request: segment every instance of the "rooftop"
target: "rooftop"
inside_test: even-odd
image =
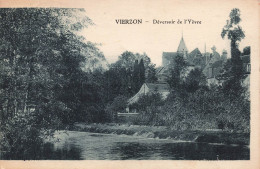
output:
[[[178,47],[177,52],[188,52],[188,50],[185,44],[183,37],[182,37]]]

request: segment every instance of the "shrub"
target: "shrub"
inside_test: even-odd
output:
[[[233,130],[238,131],[249,132],[250,114],[250,102],[242,97],[232,98],[226,97],[222,90],[218,88],[214,88],[212,89],[200,89],[193,93],[188,93],[184,100],[180,95],[174,95],[173,92],[164,104],[154,105],[152,104],[141,107],[140,115],[135,122],[140,124],[149,125],[163,125],[168,126],[172,129],[179,130],[214,129]]]

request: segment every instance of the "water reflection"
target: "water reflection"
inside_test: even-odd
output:
[[[249,149],[245,147],[241,146],[214,145],[211,144],[201,143],[181,142],[183,143],[167,143],[161,144],[155,143],[151,144],[137,143],[119,143],[113,148],[111,154],[115,154],[123,160],[154,160],[218,160],[249,160]]]
[[[248,147],[242,146],[220,145],[202,143],[186,142],[178,142],[171,140],[154,139],[132,136],[108,134],[103,134],[71,131],[66,133],[62,132],[56,133],[55,137],[60,140],[59,142],[47,143],[37,148],[34,146],[32,150],[28,150],[27,153],[19,153],[18,151],[15,153],[3,153],[1,159],[22,160],[218,160],[249,160],[250,151]]]
[[[29,147],[25,150],[27,151],[19,151],[13,152],[13,151],[1,153],[1,160],[82,160],[81,153],[81,149],[78,147],[74,145],[64,145],[60,148],[56,148],[53,143],[45,143],[36,150],[34,149],[33,151],[32,147]]]
[[[42,159],[49,160],[82,160],[81,154],[81,150],[78,146],[71,144],[70,145],[66,144],[63,145],[62,148],[56,148],[55,149],[54,144],[50,143],[46,143],[43,149],[43,154]]]

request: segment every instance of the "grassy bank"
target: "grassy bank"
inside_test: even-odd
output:
[[[116,124],[90,124],[78,123],[69,127],[69,130],[76,131],[81,131],[99,133],[116,134],[120,135],[120,134],[140,136],[151,138],[168,139],[188,141],[202,142],[211,143],[234,144],[245,145],[249,145],[250,141],[250,133],[238,133],[219,130],[204,130],[206,131],[198,130],[171,130],[164,126],[146,126],[138,125]]]

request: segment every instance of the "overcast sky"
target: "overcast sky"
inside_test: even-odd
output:
[[[176,52],[183,32],[184,39],[189,52],[196,48],[203,52],[205,51],[205,43],[207,52],[211,52],[211,48],[214,44],[221,55],[223,49],[227,50],[230,57],[230,42],[226,39],[223,40],[220,35],[223,27],[226,23],[232,8],[239,8],[241,12],[241,26],[245,32],[246,37],[240,44],[241,51],[246,46],[250,46],[254,37],[255,23],[255,18],[258,14],[253,3],[240,1],[230,1],[226,2],[215,1],[215,2],[206,0],[202,2],[192,1],[191,0],[177,1],[164,0],[160,1],[148,0],[140,1],[134,0],[129,2],[123,1],[110,0],[105,3],[99,3],[83,6],[86,10],[87,15],[92,19],[95,24],[84,31],[84,35],[90,41],[103,44],[99,47],[103,52],[106,58],[109,63],[115,62],[120,54],[126,50],[141,53],[145,52],[157,66],[161,65],[162,59],[162,52]],[[202,23],[198,25],[194,24],[170,24],[160,25],[152,24],[154,18],[162,21],[167,20],[177,20],[192,19],[196,21],[201,21]],[[124,25],[116,24],[115,19],[142,19],[144,24],[136,25]],[[149,21],[147,24],[145,21]]]

